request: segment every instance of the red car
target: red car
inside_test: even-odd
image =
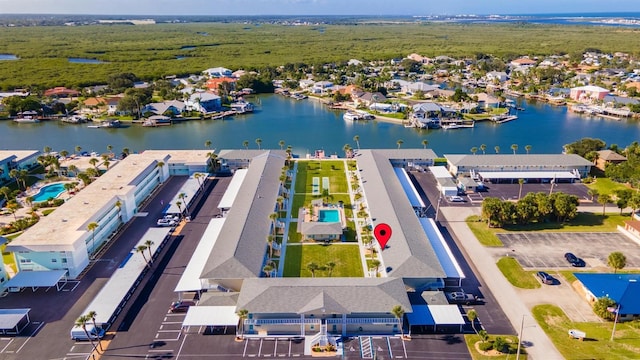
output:
[[[172,303],[169,309],[169,312],[174,313],[183,312],[187,312],[190,306],[194,306],[196,305],[194,301],[180,300],[182,301],[177,301]]]

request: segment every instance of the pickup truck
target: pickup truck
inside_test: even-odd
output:
[[[463,292],[448,292],[450,293],[446,293],[446,296],[449,301],[449,302],[453,303],[462,304],[471,304],[477,302],[478,300],[477,296]]]

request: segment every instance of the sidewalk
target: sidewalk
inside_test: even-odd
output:
[[[445,219],[439,222],[444,226],[448,227],[455,236],[459,245],[465,248],[468,254],[473,254],[472,261],[482,278],[490,289],[502,309],[515,329],[519,330],[524,322],[522,341],[527,344],[526,350],[531,359],[542,359],[547,360],[564,359],[542,329],[538,325],[525,303],[521,299],[516,290],[504,277],[496,265],[493,257],[485,247],[480,244],[466,224],[465,220],[469,215],[479,215],[479,208],[444,207],[439,209]]]

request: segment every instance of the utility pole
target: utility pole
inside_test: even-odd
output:
[[[520,358],[522,340],[524,325],[524,319],[525,315],[523,314],[522,316],[520,332],[519,331],[518,341],[518,345],[517,349],[516,360],[519,360]]]

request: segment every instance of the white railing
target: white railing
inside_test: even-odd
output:
[[[303,321],[300,319],[245,319],[245,325],[266,325],[270,324],[291,325],[300,325]],[[304,324],[319,324],[322,322],[318,319],[304,319]]]

